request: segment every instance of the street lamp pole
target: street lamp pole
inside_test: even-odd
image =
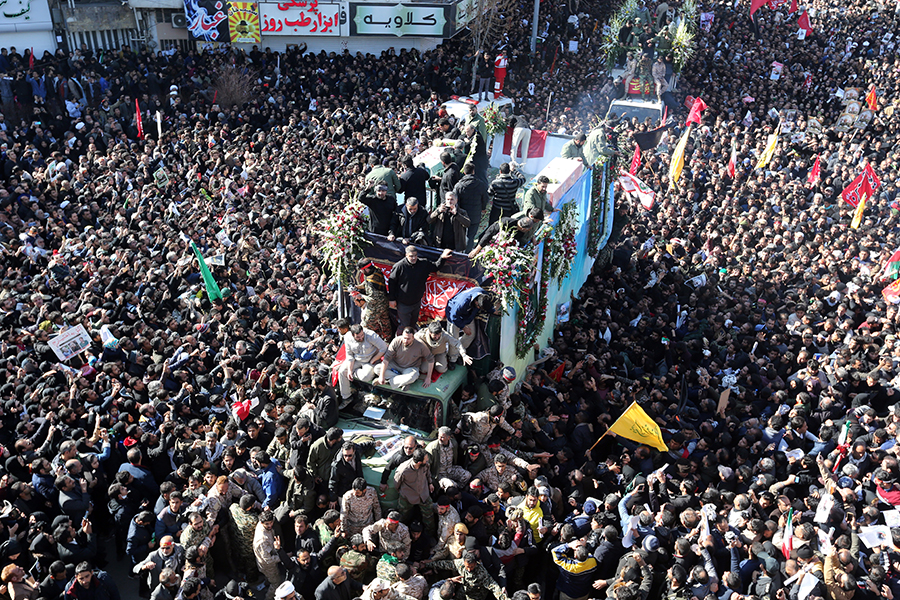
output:
[[[540,6],[540,0],[534,0],[533,12],[532,27],[532,32],[530,44],[530,49],[533,54],[536,49],[536,44],[538,33],[538,25]]]

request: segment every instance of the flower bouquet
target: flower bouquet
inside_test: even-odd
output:
[[[362,255],[364,246],[367,242],[364,237],[366,226],[365,206],[358,200],[358,193],[345,208],[342,212],[330,216],[320,221],[319,226],[323,240],[321,248],[321,254],[323,261],[335,279],[347,287],[353,285],[352,276],[355,271],[357,259]]]
[[[485,121],[486,127],[488,134],[492,136],[501,133],[505,133],[507,129],[507,123],[504,116],[492,102],[482,115]]]
[[[491,277],[494,282],[494,292],[501,302],[503,313],[507,314],[512,306],[522,306],[522,296],[527,287],[530,276],[535,259],[535,254],[531,248],[521,248],[514,238],[515,232],[512,228],[503,228],[494,239],[492,243],[483,250],[476,259],[483,269],[485,274]]]

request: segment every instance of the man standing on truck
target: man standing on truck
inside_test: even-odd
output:
[[[417,325],[422,298],[425,292],[426,282],[431,273],[440,269],[444,261],[452,255],[450,248],[444,250],[436,262],[418,258],[418,249],[414,246],[407,246],[405,250],[405,258],[394,264],[389,278],[388,289],[388,296],[390,300],[390,307],[397,310],[401,328]],[[382,370],[380,382],[383,386],[386,375]]]
[[[572,159],[584,162],[585,158],[583,152],[583,148],[586,142],[586,135],[582,132],[576,132],[573,139],[567,142],[563,147],[561,151],[561,158]]]

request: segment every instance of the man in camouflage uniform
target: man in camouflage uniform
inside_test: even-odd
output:
[[[288,464],[290,453],[290,447],[288,443],[288,431],[283,427],[278,427],[275,431],[275,437],[269,444],[267,448],[267,452],[271,458],[278,460],[279,464],[284,465]]]
[[[266,510],[261,513],[255,532],[253,542],[253,548],[258,569],[263,574],[269,585],[266,598],[270,600],[274,598],[276,588],[282,583],[282,577],[280,569],[280,559],[278,551],[275,547],[274,525],[275,521],[274,515],[271,510]]]
[[[497,491],[501,483],[507,482],[513,485],[516,473],[515,469],[508,466],[508,459],[505,454],[499,453],[493,457],[493,465],[483,470],[476,476],[489,491],[493,492]]]
[[[459,513],[452,505],[450,499],[446,496],[440,496],[437,501],[437,508],[438,524],[437,528],[438,538],[438,542],[435,548],[439,549],[444,547],[449,539],[453,536],[455,527],[461,521]]]
[[[507,459],[507,464],[511,464],[519,468],[536,474],[540,467],[540,464],[530,463],[523,457],[544,458],[548,458],[553,455],[545,452],[534,454],[523,452],[516,454],[503,447],[497,437],[490,437],[483,448],[484,457],[489,464],[493,464],[495,456],[504,455]]]
[[[369,551],[379,551],[392,554],[402,561],[409,555],[411,540],[407,526],[399,522],[401,515],[396,511],[391,511],[386,519],[381,519],[363,529],[363,536]]]
[[[361,534],[354,534],[350,540],[350,549],[345,552],[341,557],[340,562],[340,566],[346,569],[350,577],[361,582],[368,580],[371,573],[374,569],[376,561],[374,557],[369,555],[366,550],[366,544]]]
[[[508,600],[507,596],[502,589],[479,561],[474,552],[468,551],[459,559],[434,561],[430,566],[435,569],[452,571],[461,577],[461,593],[457,596],[467,600],[486,600],[491,593],[498,600]]]
[[[213,559],[209,550],[215,541],[219,526],[215,524],[211,529],[200,513],[191,513],[189,519],[189,525],[183,529],[179,540],[186,552],[193,547],[198,547],[201,556],[204,557],[206,567],[208,572],[213,572]]]
[[[351,490],[346,491],[340,501],[341,521],[343,526],[348,535],[361,534],[363,529],[381,518],[382,514],[379,500],[374,488],[368,486],[364,478],[360,477],[353,481]]]
[[[488,382],[497,381],[504,386],[497,394],[494,394],[495,399],[508,411],[511,405],[510,396],[509,384],[516,380],[516,370],[512,367],[505,366],[500,366],[488,373],[486,378]]]
[[[229,510],[235,532],[234,538],[235,546],[233,553],[237,571],[243,573],[253,574],[256,570],[256,562],[253,547],[253,540],[258,520],[258,515],[253,509],[255,502],[255,498],[248,494],[241,497],[239,503],[230,505]]]
[[[513,435],[516,431],[504,419],[504,410],[503,406],[499,404],[494,404],[488,411],[472,412],[464,413],[457,429],[463,430],[466,424],[468,428],[464,435],[466,439],[469,443],[478,444],[482,444],[489,438],[495,427],[499,426]]]
[[[390,582],[381,578],[376,578],[368,585],[363,593],[360,597],[361,600],[416,600],[415,598],[408,596],[393,588]]]
[[[333,509],[328,509],[320,519],[316,520],[313,526],[319,536],[320,543],[324,546],[337,534],[337,530],[341,526],[340,513]]]
[[[445,426],[438,429],[438,438],[426,445],[426,452],[429,454],[433,478],[445,489],[454,485],[464,486],[471,478],[471,474],[459,465],[458,444],[452,435],[452,430]]]

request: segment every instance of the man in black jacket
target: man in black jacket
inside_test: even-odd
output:
[[[481,220],[481,216],[488,203],[487,184],[475,175],[476,170],[473,164],[467,163],[463,169],[463,176],[456,185],[453,190],[458,200],[459,206],[471,220],[467,232],[466,252],[474,248],[474,243]]]
[[[429,171],[420,165],[414,165],[413,160],[411,156],[406,156],[401,161],[405,171],[399,175],[401,186],[401,190],[405,195],[406,198],[414,197],[423,201],[425,200],[426,185],[430,177]]]
[[[388,193],[388,186],[381,182],[377,182],[372,186],[367,188],[360,197],[360,201],[369,208],[370,231],[377,234],[386,236],[389,232],[391,223],[396,205],[396,198]]]
[[[397,310],[401,328],[417,324],[421,301],[425,291],[426,282],[430,274],[438,270],[442,265],[444,260],[452,254],[451,250],[447,249],[442,253],[438,261],[434,262],[418,258],[418,249],[414,246],[407,246],[405,252],[405,258],[395,263],[391,271],[388,287],[388,294],[390,301],[390,307]]]
[[[504,163],[499,168],[500,174],[489,184],[487,192],[492,201],[492,207],[488,223],[493,224],[503,217],[510,217],[519,210],[516,201],[517,190],[525,183],[525,176],[516,169],[511,168],[511,163]]]
[[[418,197],[407,194],[405,204],[394,212],[390,233],[388,235],[388,241],[400,238],[405,245],[410,243],[428,245],[430,241],[428,230],[427,213],[420,205]]]
[[[443,168],[442,175],[432,177],[432,188],[438,190],[439,197],[439,201],[443,201],[447,192],[452,191],[462,175],[456,162],[454,161],[453,156],[450,152],[446,150],[440,154],[440,158]]]

